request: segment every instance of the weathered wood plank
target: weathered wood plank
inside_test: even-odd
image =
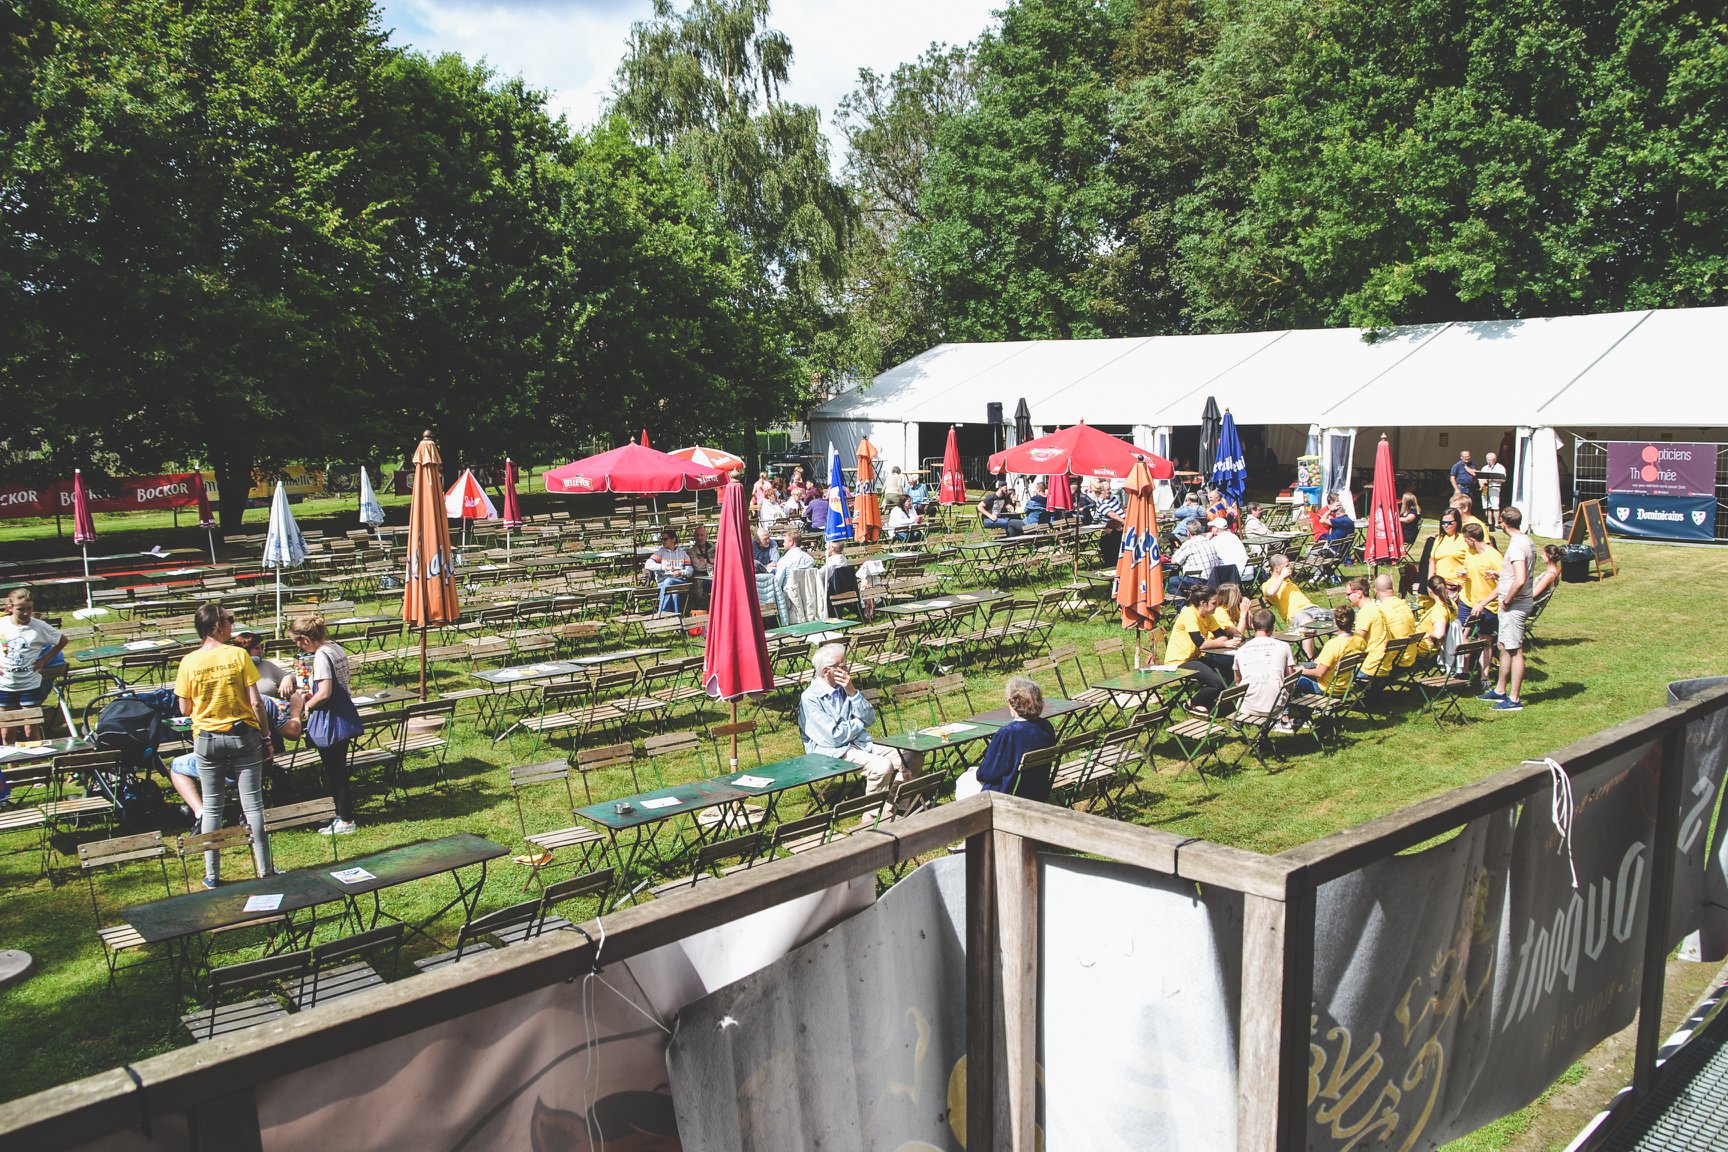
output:
[[[997,1055],[994,1125],[1000,1146],[1019,1152],[1037,1152],[1036,1105],[1040,901],[1037,841],[998,831],[992,833],[995,900],[996,1010],[1001,1018],[1002,1049]]]
[[[993,1149],[997,1146],[995,1124],[995,1053],[997,1025],[995,982],[995,880],[993,835],[987,831],[968,838],[966,845],[966,977],[967,1039],[966,1112],[963,1142],[967,1148]]]

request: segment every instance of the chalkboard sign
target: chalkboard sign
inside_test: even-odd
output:
[[[1577,506],[1567,544],[1577,544],[1585,541],[1586,534],[1593,551],[1598,578],[1606,571],[1617,575],[1617,566],[1612,555],[1603,508],[1602,500],[1583,501]]]

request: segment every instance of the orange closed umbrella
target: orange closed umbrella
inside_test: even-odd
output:
[[[876,495],[874,465],[880,451],[866,438],[859,443],[855,481],[856,489],[854,516],[859,538],[868,543],[878,540],[881,534],[881,512],[879,500]]]
[[[1138,668],[1138,631],[1155,627],[1158,608],[1164,600],[1152,471],[1144,459],[1138,459],[1134,465],[1125,485],[1124,529],[1121,550],[1117,561],[1113,595],[1121,610],[1123,627],[1136,629],[1136,664]]]
[[[439,453],[427,430],[414,455],[414,473],[404,581],[403,618],[408,625],[420,628],[420,699],[426,699],[426,628],[456,622],[461,616],[452,564],[451,546],[446,515]]]

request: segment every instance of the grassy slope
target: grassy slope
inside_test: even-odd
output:
[[[1720,581],[1721,554],[1715,550],[1629,545],[1621,548],[1619,576],[1596,585],[1565,586],[1543,622],[1543,642],[1529,680],[1530,707],[1522,714],[1488,717],[1480,704],[1469,708],[1482,722],[1440,733],[1433,724],[1396,721],[1377,733],[1362,730],[1339,754],[1317,755],[1306,740],[1293,744],[1288,761],[1271,774],[1252,766],[1207,795],[1191,774],[1153,777],[1136,821],[1260,851],[1276,851],[1482,777],[1658,705],[1669,680],[1723,672],[1728,662],[1715,633],[1715,605],[1709,597],[1675,594],[1675,589],[1709,589]],[[61,875],[58,885],[32,878],[32,858],[0,856],[0,946],[26,949],[38,959],[37,975],[0,998],[0,1062],[9,1070],[0,1094],[18,1096],[176,1045],[165,971],[127,973],[119,1000],[104,995],[105,970],[92,934],[88,896],[81,880]],[[405,808],[389,809],[375,787],[362,787],[361,830],[340,844],[345,857],[420,838],[470,830],[519,848],[517,816],[502,770],[530,754],[524,741],[495,745],[472,732],[465,720],[451,757],[452,787],[440,791],[425,781]],[[279,868],[312,866],[326,858],[327,841],[301,831],[273,838]],[[783,705],[762,710],[761,755],[769,760],[797,751],[797,738]],[[390,894],[391,908],[404,916],[427,915],[447,898],[447,882],[428,882]],[[522,870],[506,862],[495,867],[482,906],[498,906],[519,898]],[[1056,639],[1082,643],[1118,634],[1106,618],[1091,623],[1061,625]],[[971,676],[974,702],[982,709],[998,704],[1003,672]],[[658,766],[668,781],[713,774],[713,762],[690,757]],[[619,772],[593,780],[595,799],[634,790],[629,775]],[[136,887],[132,892],[104,890],[104,904],[114,909],[149,894]],[[549,826],[557,806],[549,796],[530,826]],[[1484,1133],[1472,1147],[1500,1148],[1500,1138]],[[136,543],[175,542],[153,529]],[[1504,1123],[1507,1136],[1529,1125],[1517,1116]]]

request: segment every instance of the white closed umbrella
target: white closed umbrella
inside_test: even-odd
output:
[[[276,617],[275,636],[280,639],[282,620],[282,569],[304,564],[308,555],[307,545],[291,512],[284,484],[278,480],[272,501],[262,561],[263,567],[276,569]]]

